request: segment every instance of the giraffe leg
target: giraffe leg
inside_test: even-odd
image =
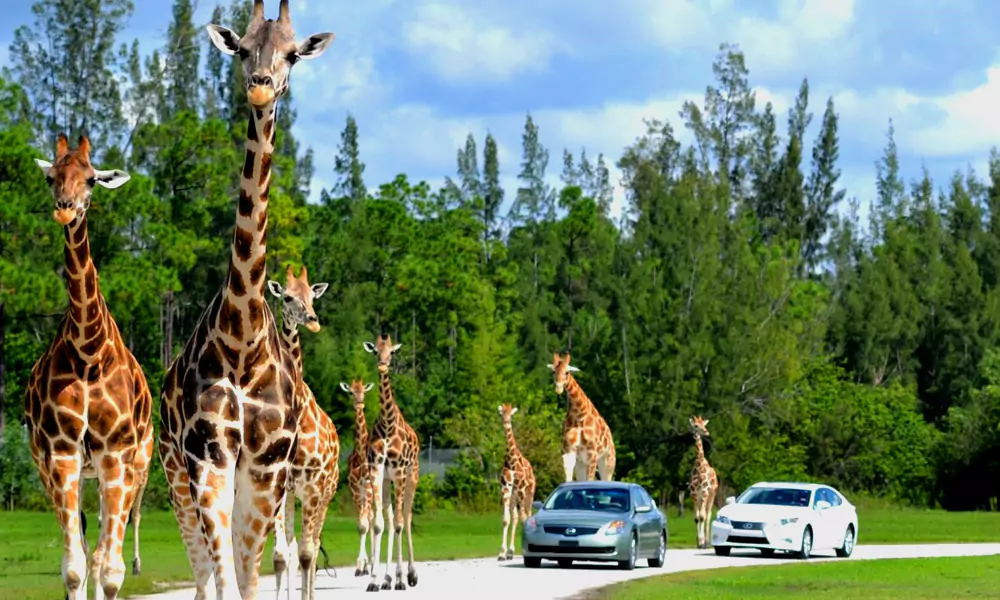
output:
[[[391,564],[395,538],[393,531],[389,531],[387,538],[387,550],[384,575],[381,590],[389,590],[392,586],[392,579],[390,575],[390,568]],[[392,484],[392,480],[388,480],[383,487],[383,502],[385,514],[385,522],[392,526],[395,520],[393,503],[390,497],[390,488]]]
[[[577,454],[575,449],[563,453],[563,461],[565,476],[565,481],[569,482],[572,481],[577,462]]]
[[[136,489],[135,498],[130,515],[133,537],[133,550],[132,575],[138,575],[141,573],[141,561],[139,545],[139,535],[141,516],[141,508],[143,496],[148,479],[148,469],[142,473],[140,483]]]
[[[372,545],[370,565],[370,582],[367,588],[368,592],[377,592],[380,588],[376,582],[382,535],[385,525],[383,511],[385,481],[384,480],[385,470],[383,464],[375,464],[370,469],[372,500],[372,515],[374,521],[372,531]]]
[[[105,540],[101,524],[106,519],[103,515],[104,508],[103,495],[99,490],[97,499],[98,501],[98,540],[91,558],[89,579],[94,583],[95,596],[95,600],[104,600],[104,591],[102,587],[99,583],[100,579],[101,568],[104,562],[105,553],[104,546]],[[82,540],[85,552],[89,552],[88,545],[85,538]],[[82,480],[84,485],[86,480]]]
[[[415,467],[407,483],[406,492],[404,498],[403,510],[405,518],[405,527],[408,546],[408,569],[407,582],[410,587],[416,587],[418,579],[415,567],[412,533],[412,518],[414,498],[419,481],[419,467]]]
[[[99,486],[99,493],[101,500],[101,532],[94,563],[100,565],[100,580],[95,582],[95,587],[99,584],[107,600],[116,600],[123,583],[126,571],[123,555],[126,521],[134,503],[136,478],[134,467],[134,448],[122,453],[103,452],[94,454],[94,463],[102,465],[98,468]]]
[[[598,462],[598,455],[596,451],[588,451],[586,457],[587,481],[594,481],[596,477]]]
[[[356,562],[356,566],[355,577],[361,576],[367,574],[368,566],[367,546],[370,516],[369,513],[369,501],[367,497],[367,485],[363,482],[356,490],[352,488],[352,492],[355,497],[355,503],[358,513],[357,529],[360,539],[360,544],[359,553]]]
[[[228,462],[221,468],[216,467],[212,462],[187,454],[184,459],[190,476],[190,484],[194,507],[208,548],[216,590],[217,600],[236,600],[239,594],[238,583],[233,551],[234,541],[234,529],[233,524],[235,493],[234,485],[236,466],[234,457],[228,456]]]
[[[314,593],[316,566],[316,554],[317,524],[320,507],[320,494],[317,488],[317,482],[313,481],[306,485],[302,503],[302,526],[300,540],[298,547],[298,559],[302,572],[302,600],[312,600]]]
[[[400,469],[394,482],[395,509],[394,530],[395,542],[397,546],[397,560],[395,578],[395,590],[405,590],[406,586],[402,579],[403,547],[402,535],[404,527],[404,499],[409,479],[404,471]]]
[[[612,480],[614,474],[616,459],[614,448],[610,447],[605,453],[601,455],[598,461],[597,469],[600,475],[600,479],[606,481]]]
[[[235,479],[236,483],[231,522],[230,537],[232,541],[231,560],[235,572],[239,596],[244,600],[257,600],[260,564],[268,534],[273,528],[276,515],[283,507],[294,506],[293,492],[288,489],[290,473],[287,464],[269,471],[259,471],[252,465],[248,454],[243,454],[244,459],[236,467]],[[294,514],[291,522],[285,522],[286,532],[294,532]],[[295,573],[295,568],[288,568],[288,574]],[[289,589],[291,589],[291,575],[289,575]]]
[[[159,446],[160,456],[168,483],[172,508],[180,530],[195,581],[196,591],[195,600],[205,600],[209,583],[212,576],[212,562],[197,511],[194,505],[188,473],[169,439],[164,435],[160,440]]]
[[[507,538],[510,520],[512,488],[511,482],[505,480],[501,489],[502,498],[502,523],[503,527],[502,532],[501,547],[497,560],[502,561],[506,560],[507,546]]]
[[[291,600],[292,590],[294,586],[294,569],[288,569],[291,561],[291,546],[294,541],[294,532],[295,512],[294,503],[295,497],[293,493],[289,492],[285,494],[284,506],[276,513],[273,526],[275,541],[272,556],[272,563],[276,580],[276,598],[280,600],[282,585],[282,579],[287,571],[288,575],[286,585],[286,598]]]
[[[35,457],[36,463],[42,473],[49,473],[41,478],[46,484],[48,494],[55,508],[55,513],[63,534],[64,551],[61,570],[68,600],[86,600],[86,585],[88,572],[87,557],[81,535],[80,502],[82,483],[81,475],[82,461],[77,453]]]
[[[515,542],[519,513],[518,509],[521,504],[521,500],[519,496],[515,502],[511,504],[510,511],[511,527],[509,544],[508,544],[505,558],[508,560],[513,560],[514,556]]]

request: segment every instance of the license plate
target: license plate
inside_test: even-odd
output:
[[[579,542],[574,540],[563,540],[559,541],[559,546],[562,547],[577,547],[579,546]]]

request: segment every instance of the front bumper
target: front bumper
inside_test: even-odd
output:
[[[781,525],[777,523],[749,523],[753,526],[747,529],[742,522],[726,523],[714,520],[711,527],[711,541],[713,546],[723,546],[757,548],[767,548],[775,550],[798,551],[801,546],[804,525],[798,522]]]
[[[630,536],[628,532],[612,535],[605,535],[599,532],[595,534],[570,536],[554,533],[546,533],[540,525],[536,530],[522,532],[522,556],[527,557],[550,559],[569,559],[593,561],[624,561],[629,559]]]

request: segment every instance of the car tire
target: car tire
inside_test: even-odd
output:
[[[717,556],[729,556],[731,552],[732,547],[728,546],[714,546],[714,551]]]
[[[541,565],[541,558],[535,557],[523,557],[523,563],[526,568],[539,568]]]
[[[849,558],[853,552],[856,540],[855,532],[853,525],[849,525],[845,533],[843,545],[841,548],[836,549],[836,555],[841,558]]]
[[[665,562],[665,557],[667,542],[666,531],[661,532],[659,548],[656,557],[648,559],[647,563],[649,567],[656,568],[662,568]]]
[[[627,560],[619,561],[618,565],[621,570],[634,570],[637,558],[638,550],[638,543],[636,534],[633,532],[631,535],[629,550],[629,556]]]
[[[797,558],[804,560],[808,560],[810,557],[813,544],[813,532],[810,526],[806,526],[804,530],[800,549],[796,554]]]
[[[562,558],[564,559],[558,559],[557,563],[560,568],[571,568],[573,564],[573,559],[568,559]]]
[[[770,548],[760,548],[759,550],[763,557],[773,557],[775,553],[775,550]]]

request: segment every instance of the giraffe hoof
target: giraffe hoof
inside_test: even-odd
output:
[[[359,577],[364,575],[365,573],[360,568],[356,568],[354,575],[355,577]]]
[[[414,571],[410,571],[407,577],[407,581],[410,587],[414,587],[417,585],[418,581],[417,573]]]
[[[513,560],[514,556],[514,555],[513,551],[509,550],[506,554],[506,560]]]
[[[390,590],[392,589],[392,585],[390,581],[386,581],[385,583],[384,581],[381,587],[382,590]]]
[[[395,590],[400,591],[404,591],[408,588],[407,587],[403,582],[400,578],[396,583],[394,587]]]
[[[366,591],[371,592],[378,592],[380,588],[379,587],[376,583],[373,582],[368,585]]]
[[[139,558],[134,558],[132,564],[132,574],[136,576],[141,574],[141,562]]]
[[[502,562],[503,561],[507,560],[506,559],[505,555],[502,554],[498,556],[497,560]]]

